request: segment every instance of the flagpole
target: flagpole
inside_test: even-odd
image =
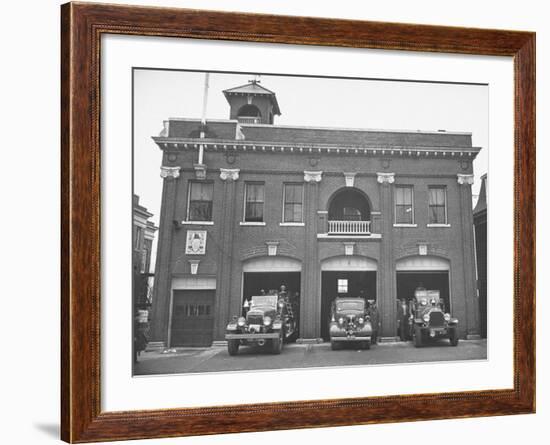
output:
[[[209,79],[210,73],[205,73],[204,83],[203,102],[202,110],[201,125],[200,138],[203,139],[205,138],[206,119],[207,105],[208,94],[209,84]],[[204,148],[203,144],[199,144],[199,155],[198,164],[201,165],[203,164]]]

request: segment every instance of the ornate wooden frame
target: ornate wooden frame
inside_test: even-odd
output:
[[[62,331],[61,438],[69,442],[84,442],[330,426],[526,413],[535,412],[535,33],[401,24],[159,8],[70,3],[61,6],[61,82],[61,149],[62,242],[61,247],[61,327]],[[264,42],[505,56],[513,56],[515,73],[514,299],[514,389],[500,390],[243,405],[238,406],[121,412],[102,412],[100,406],[100,147],[99,139],[100,87],[100,38],[103,33]]]

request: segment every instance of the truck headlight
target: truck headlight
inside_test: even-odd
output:
[[[271,317],[267,316],[265,316],[263,320],[263,322],[264,326],[268,326],[270,325],[272,321]]]
[[[423,319],[424,322],[428,323],[430,319],[430,318],[429,314],[424,314]]]
[[[449,322],[451,317],[449,313],[445,313],[444,316],[445,321]]]
[[[338,322],[341,326],[344,322],[344,320],[341,316],[338,320]]]
[[[361,316],[358,320],[359,325],[360,324],[363,324],[364,322],[364,320]]]
[[[246,319],[243,317],[239,317],[238,321],[237,319],[237,324],[239,327],[243,327],[246,323]]]

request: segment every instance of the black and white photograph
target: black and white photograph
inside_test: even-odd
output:
[[[440,82],[423,79],[338,78],[284,74],[193,71],[135,67],[132,72],[133,102],[133,187],[132,244],[133,308],[133,376],[405,364],[476,360],[487,360],[487,258],[488,108],[489,86],[485,84]]]

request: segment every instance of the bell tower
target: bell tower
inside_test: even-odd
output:
[[[230,106],[230,119],[237,120],[242,124],[261,124],[274,125],[274,116],[281,114],[275,93],[260,85],[259,75],[252,79],[247,84],[223,91],[224,94]]]

